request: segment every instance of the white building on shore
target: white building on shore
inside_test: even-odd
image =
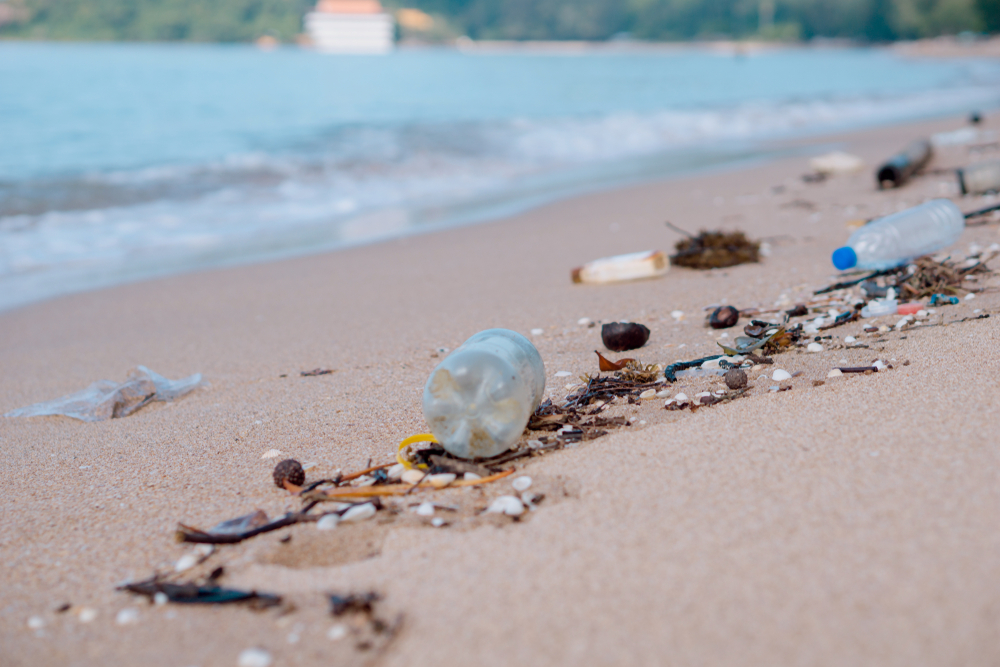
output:
[[[337,53],[385,53],[391,51],[394,45],[395,24],[392,15],[385,11],[378,0],[319,0],[314,10],[305,16],[305,30],[315,48],[319,51]]]

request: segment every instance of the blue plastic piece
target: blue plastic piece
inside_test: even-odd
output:
[[[957,305],[960,301],[958,297],[950,296],[946,296],[942,294],[933,294],[928,305],[932,307],[940,305]]]
[[[832,259],[834,266],[839,270],[844,270],[856,267],[858,259],[855,250],[849,246],[845,246],[837,249],[833,252]]]

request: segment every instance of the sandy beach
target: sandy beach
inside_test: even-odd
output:
[[[272,263],[194,273],[63,297],[0,314],[0,413],[70,393],[98,379],[122,380],[139,363],[173,379],[201,372],[209,384],[174,403],[155,403],[126,418],[88,424],[61,417],[0,419],[5,510],[0,518],[0,662],[4,665],[235,665],[242,650],[259,646],[279,665],[959,665],[1000,663],[1000,464],[994,408],[1000,400],[996,317],[866,336],[861,321],[832,330],[821,354],[794,349],[776,356],[774,367],[798,374],[780,394],[756,376],[747,398],[695,412],[665,410],[662,398],[617,408],[632,424],[591,442],[511,464],[546,498],[519,520],[477,514],[492,498],[511,492],[509,478],[485,486],[414,493],[368,521],[325,531],[305,523],[222,548],[184,575],[194,578],[223,566],[222,585],[283,595],[284,605],[259,612],[240,606],[153,605],[114,587],[167,571],[194,547],[173,540],[178,521],[203,528],[260,508],[275,518],[301,504],[272,483],[271,470],[284,456],[315,463],[310,480],[393,460],[399,440],[424,430],[420,392],[442,353],[484,328],[504,327],[530,335],[546,363],[548,397],[563,398],[580,375],[596,372],[601,327],[580,326],[578,320],[642,322],[653,331],[647,346],[632,354],[648,364],[715,354],[720,333],[704,326],[707,305],[729,303],[742,309],[791,307],[834,280],[829,252],[847,239],[849,220],[879,216],[934,197],[953,197],[965,211],[992,203],[996,198],[959,198],[954,174],[930,172],[898,190],[878,191],[871,173],[877,163],[917,137],[965,126],[959,117],[820,138],[790,157],[750,167],[590,194],[540,207],[512,218],[343,251]],[[571,285],[570,269],[597,257],[654,248],[671,251],[679,237],[663,221],[688,229],[741,229],[771,248],[763,262],[703,273],[675,267],[662,279],[606,286]],[[400,625],[395,635],[364,639],[364,629],[330,615],[328,593],[379,592],[378,615]],[[833,147],[862,156],[869,166],[859,173],[806,184],[807,157]],[[985,291],[936,313],[944,323],[998,311],[997,278],[975,284]],[[1000,241],[995,223],[967,229],[953,252]],[[877,358],[892,364],[892,371],[825,380],[831,367],[868,365]],[[407,506],[425,500],[456,507],[439,529]],[[970,159],[965,146],[940,150],[932,168],[957,167]],[[720,380],[681,380],[673,389],[694,396]],[[315,378],[299,374],[316,367],[335,371]],[[869,347],[844,349],[846,335]],[[329,636],[343,622],[347,637]]]

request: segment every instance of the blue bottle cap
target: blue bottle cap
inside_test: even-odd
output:
[[[844,270],[852,268],[857,265],[857,256],[855,250],[849,246],[844,246],[835,250],[832,255],[832,261],[835,267],[839,270]]]

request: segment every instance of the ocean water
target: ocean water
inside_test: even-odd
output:
[[[768,157],[778,139],[1000,106],[1000,64],[978,61],[907,60],[880,49],[787,49],[737,57],[698,49],[565,55],[518,53],[471,54],[448,50],[401,51],[387,56],[324,55],[291,48],[268,52],[240,46],[0,43],[0,310],[60,294],[181,271],[313,252],[496,217],[571,193]]]

